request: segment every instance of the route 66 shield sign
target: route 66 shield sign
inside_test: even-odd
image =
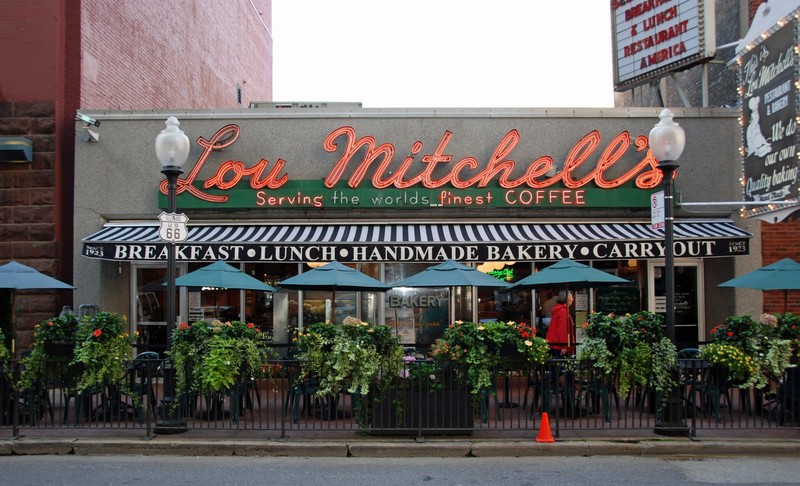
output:
[[[160,225],[159,230],[159,235],[163,240],[175,243],[184,241],[187,239],[188,235],[187,223],[189,219],[184,213],[170,213],[162,212],[159,216]]]

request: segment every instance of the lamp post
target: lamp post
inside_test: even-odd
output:
[[[659,115],[660,120],[649,133],[649,146],[658,163],[657,167],[663,175],[664,197],[664,229],[665,237],[664,244],[665,264],[664,268],[665,288],[665,311],[666,333],[671,343],[675,343],[674,249],[673,240],[673,175],[678,166],[677,161],[684,149],[685,143],[685,132],[673,119],[673,113],[668,109],[663,109]],[[663,416],[657,424],[655,432],[663,434],[685,434],[687,430],[683,415],[681,400],[678,389],[674,387],[662,412]]]
[[[162,168],[161,172],[167,177],[168,212],[165,218],[161,217],[162,229],[166,223],[169,227],[165,239],[169,241],[167,248],[168,252],[166,308],[167,347],[171,349],[172,341],[172,336],[175,326],[175,255],[174,242],[184,240],[186,235],[176,235],[174,230],[180,226],[170,227],[169,221],[185,221],[185,215],[182,219],[175,214],[176,206],[177,178],[183,173],[182,167],[188,158],[190,146],[189,140],[183,131],[178,128],[180,124],[176,117],[171,116],[165,121],[166,127],[157,136],[155,140],[155,151]],[[170,368],[165,374],[164,390],[162,398],[162,409],[159,414],[157,425],[166,426],[179,426],[184,425],[180,407],[176,407],[174,403],[176,394],[174,368]],[[182,430],[174,428],[160,432],[177,432]],[[164,232],[160,230],[160,235],[164,238]]]
[[[649,133],[649,146],[658,163],[657,168],[662,172],[664,189],[665,257],[665,297],[666,301],[665,316],[667,337],[675,344],[675,311],[674,278],[673,218],[673,174],[678,167],[677,160],[682,154],[685,144],[685,132],[673,119],[673,113],[668,109],[663,109],[659,116],[660,120]]]

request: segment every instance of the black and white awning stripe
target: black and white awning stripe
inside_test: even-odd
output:
[[[603,240],[607,241],[644,239],[655,240],[664,238],[663,230],[655,230],[645,223],[565,223],[423,224],[311,224],[299,225],[283,224],[261,225],[189,225],[187,243],[323,243],[420,243],[537,242]],[[83,239],[84,243],[124,243],[163,242],[158,234],[158,223],[130,225],[109,223],[99,231]],[[675,239],[733,238],[750,237],[749,233],[738,228],[730,220],[695,222],[676,222],[674,227]]]
[[[602,258],[596,249],[584,250],[589,245],[601,245],[606,248],[611,244],[630,242],[641,244],[641,257],[652,256],[653,248],[665,239],[663,229],[653,229],[649,223],[611,222],[604,223],[570,222],[559,223],[537,222],[529,223],[345,223],[334,224],[314,223],[299,224],[277,223],[224,224],[188,223],[188,239],[178,247],[196,246],[213,249],[220,246],[247,248],[241,261],[248,261],[252,254],[265,255],[264,247],[307,248],[336,246],[348,259],[348,247],[406,246],[435,247],[439,252],[442,247],[462,245],[478,247],[504,245],[516,245],[515,251],[521,251],[521,260],[526,258],[531,245],[566,245],[564,250],[576,258]],[[101,229],[83,239],[83,256],[114,260],[161,259],[165,243],[159,236],[158,222],[133,223],[108,223]],[[748,253],[747,244],[752,235],[725,219],[675,221],[674,230],[675,244],[689,246],[687,242],[713,242],[713,254],[692,256],[724,256]],[[717,250],[718,245],[727,245],[729,250]],[[130,245],[133,255],[125,249],[123,245]],[[580,247],[580,254],[573,253]]]

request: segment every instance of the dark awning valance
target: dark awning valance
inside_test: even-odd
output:
[[[300,262],[337,260],[353,262],[408,261],[439,261],[450,258],[459,261],[550,261],[565,258],[585,260],[663,258],[663,230],[653,230],[648,222],[562,223],[345,223],[334,224],[314,223],[293,224],[287,223],[212,224],[189,222],[187,240],[175,245],[177,261],[214,261],[220,259],[237,262]],[[155,261],[167,259],[166,242],[160,238],[158,222],[108,223],[100,230],[83,239],[83,256],[116,261]],[[737,227],[728,219],[676,221],[675,226],[675,257],[715,257],[748,254],[751,234]]]

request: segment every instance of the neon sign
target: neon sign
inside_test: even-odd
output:
[[[467,156],[455,161],[453,155],[447,153],[448,143],[457,135],[448,130],[443,133],[435,149],[415,160],[423,152],[423,142],[415,141],[411,144],[410,155],[405,157],[399,167],[392,167],[393,156],[398,151],[392,143],[379,143],[372,135],[358,137],[353,126],[335,128],[324,140],[323,147],[327,152],[341,154],[324,180],[325,188],[332,189],[343,184],[355,190],[367,185],[374,189],[390,189],[399,190],[417,188],[421,191],[449,187],[462,190],[477,190],[498,185],[507,192],[502,198],[509,205],[559,201],[565,205],[585,204],[584,188],[591,184],[602,189],[612,189],[631,183],[639,190],[652,189],[660,184],[663,175],[657,168],[657,161],[648,149],[648,137],[641,135],[632,140],[628,131],[621,132],[612,138],[599,154],[594,167],[581,176],[576,175],[591,164],[590,160],[600,149],[602,139],[597,129],[589,132],[574,144],[561,165],[563,169],[553,175],[554,159],[548,154],[526,162],[511,157],[521,138],[520,132],[513,128],[499,141],[490,157],[482,163],[475,156]],[[198,181],[197,176],[213,152],[231,146],[238,139],[241,129],[234,123],[221,128],[208,140],[201,137],[196,140],[203,151],[185,179],[178,178],[177,194],[187,193],[207,203],[225,203],[230,199],[230,192],[240,189],[246,182],[256,192],[262,204],[280,201],[270,198],[270,192],[289,187],[292,181],[285,172],[286,160],[279,158],[273,163],[263,158],[251,166],[241,161],[227,160],[206,181]],[[609,177],[608,172],[632,146],[644,156],[629,170],[618,177]],[[462,195],[449,191],[442,191],[434,196],[424,196],[434,205],[446,205]],[[290,201],[310,201],[316,208],[322,205],[320,197],[294,192],[280,197]],[[490,203],[494,195],[486,193],[465,196],[476,202]],[[343,179],[345,171],[352,166],[354,170],[348,179]],[[433,176],[435,170],[447,169],[438,179]],[[167,193],[166,180],[159,186],[163,195]],[[537,190],[555,187],[565,187],[544,192]],[[373,173],[368,183],[364,182],[371,169]],[[516,177],[518,167],[525,169]],[[334,194],[330,198],[347,196]]]

